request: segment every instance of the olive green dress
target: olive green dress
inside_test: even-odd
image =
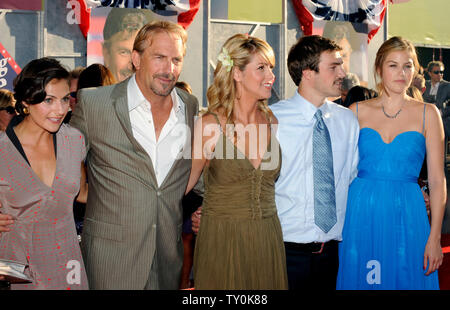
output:
[[[196,243],[194,261],[194,280],[196,289],[208,289],[231,290],[235,289],[254,290],[287,289],[286,260],[281,228],[276,209],[275,200],[274,185],[280,171],[281,161],[281,152],[278,142],[273,133],[261,166],[256,169],[246,157],[235,146],[222,132],[216,145],[214,156],[204,170],[205,191],[200,228]]]

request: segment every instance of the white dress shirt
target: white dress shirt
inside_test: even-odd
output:
[[[326,242],[332,240],[342,240],[342,230],[345,217],[348,189],[351,182],[357,175],[358,153],[359,124],[352,111],[327,100],[320,108],[325,123],[329,131],[332,145],[333,166],[334,170],[337,222],[327,234],[314,224],[314,194],[312,148],[312,142],[313,130],[317,108],[305,99],[297,91],[291,99],[283,100],[270,106],[279,123],[277,137],[280,143],[282,154],[282,163],[280,175],[275,186],[275,196],[277,209],[282,228],[284,241],[297,243]]]
[[[431,86],[430,91],[430,95],[436,96],[437,94],[437,93],[439,86],[440,82],[438,82],[434,84],[431,82],[430,81]]]
[[[131,125],[134,137],[149,155],[152,161],[153,166],[158,184],[160,187],[169,172],[175,160],[182,150],[185,144],[188,131],[185,118],[185,104],[173,89],[171,94],[173,105],[168,119],[164,125],[157,141],[156,137],[150,102],[146,100],[136,82],[135,75],[130,78],[127,87],[127,91],[128,105]]]

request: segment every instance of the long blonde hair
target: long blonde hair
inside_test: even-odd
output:
[[[374,67],[374,77],[376,82],[378,75],[381,79],[383,73],[382,66],[387,57],[391,52],[398,51],[408,51],[413,61],[414,66],[415,70],[412,81],[413,82],[419,71],[420,66],[417,58],[417,54],[415,48],[410,41],[398,36],[395,36],[384,42],[381,46],[377,52]],[[389,95],[384,86],[382,79],[381,82],[377,83],[377,89],[380,95],[384,92]]]
[[[234,103],[237,98],[237,92],[236,83],[234,79],[234,69],[239,68],[242,72],[251,60],[252,56],[258,53],[269,62],[272,67],[275,65],[275,58],[273,50],[269,44],[263,40],[255,37],[242,34],[236,34],[228,39],[224,44],[221,51],[225,48],[233,62],[231,70],[219,60],[214,73],[214,79],[213,84],[207,89],[208,108],[207,112],[216,112],[220,109],[224,114],[228,123],[234,123]],[[272,113],[268,107],[267,100],[260,100],[258,103],[258,109],[262,111],[271,122],[272,117]]]

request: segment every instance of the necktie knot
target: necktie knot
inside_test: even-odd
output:
[[[315,114],[316,115],[314,115],[317,120],[320,121],[318,120],[322,120],[322,111],[319,109],[318,109]]]
[[[322,111],[318,109],[314,115],[314,116],[316,120],[316,125],[319,130],[323,130],[324,127],[322,115]]]

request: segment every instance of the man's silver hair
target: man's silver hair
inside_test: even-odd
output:
[[[357,75],[353,73],[347,73],[343,80],[341,88],[341,90],[346,91],[350,90],[352,87],[360,85],[360,81]]]

